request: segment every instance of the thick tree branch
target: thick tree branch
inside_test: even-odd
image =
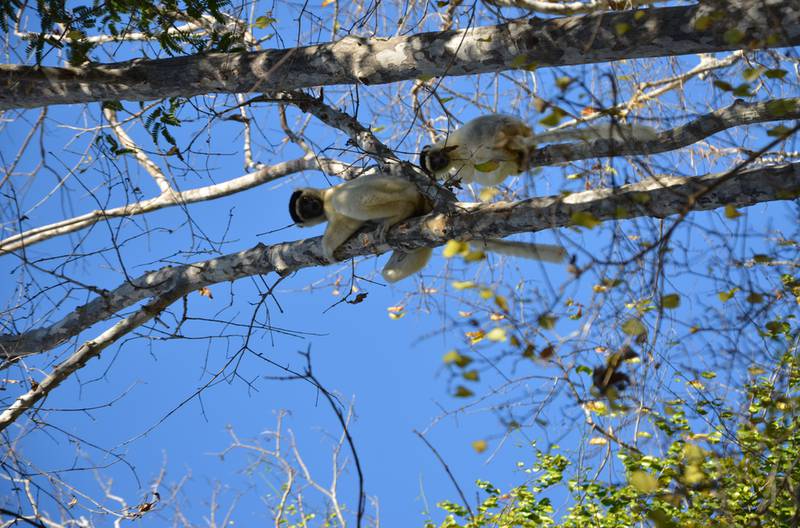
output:
[[[649,141],[622,141],[604,140],[558,144],[535,149],[530,152],[529,167],[546,166],[564,162],[601,157],[656,154],[678,149],[695,143],[707,137],[733,127],[775,121],[800,118],[800,98],[787,98],[763,102],[749,103],[739,100],[727,107],[705,114],[686,124],[660,132],[657,138]]]
[[[282,91],[315,86],[343,84],[382,84],[431,76],[461,76],[531,66],[540,67],[561,66],[650,57],[715,52],[730,50],[800,45],[800,7],[795,0],[771,1],[733,0],[714,2],[707,0],[701,5],[645,9],[543,20],[537,18],[498,25],[391,38],[365,38],[349,36],[337,42],[295,48],[232,54],[215,53],[155,60],[139,59],[127,62],[59,68],[16,65],[0,65],[0,110],[108,100],[148,100],[176,96],[188,97],[209,93],[242,93],[258,91]],[[736,38],[731,38],[732,30],[737,29]]]
[[[635,7],[654,4],[667,0],[590,0],[583,2],[579,1],[549,0],[486,0],[490,3],[500,7],[516,7],[541,13],[559,15],[566,15]]]
[[[660,133],[656,140],[639,142],[616,142],[603,140],[551,145],[530,152],[530,167],[601,157],[656,154],[687,146],[726,129],[738,126],[779,120],[800,118],[800,98],[789,98],[755,103],[736,102],[730,106],[701,116],[687,124]],[[305,170],[320,169],[328,173],[344,174],[346,167],[337,161],[305,157],[268,167],[223,183],[178,193],[171,191],[154,198],[112,209],[100,210],[32,229],[0,240],[0,256],[37,243],[86,228],[104,219],[137,215],[179,204],[187,204],[214,199],[242,191],[289,174]],[[353,118],[307,96],[310,101],[299,108],[312,113],[327,124],[357,136],[363,134],[363,147],[373,146],[373,134]],[[413,180],[434,203],[452,203],[454,199],[452,194],[415,171],[405,171],[406,176],[414,175]],[[393,156],[388,148],[376,139],[380,151]],[[294,94],[293,105],[304,100]]]
[[[684,213],[689,204],[693,210],[710,210],[728,205],[743,206],[769,201],[795,199],[800,193],[800,163],[796,163],[690,178],[666,176],[612,189],[600,189],[563,196],[540,197],[517,202],[462,204],[454,211],[446,214],[436,213],[404,222],[390,230],[387,241],[376,240],[375,233],[362,232],[341,247],[336,254],[340,260],[371,254],[379,254],[394,248],[412,249],[425,246],[436,247],[452,239],[502,238],[518,232],[533,232],[570,225],[573,213],[587,211],[600,220],[618,219],[623,211],[628,218],[643,216],[664,217]],[[220,282],[227,282],[254,275],[275,272],[285,275],[306,267],[326,264],[321,252],[320,237],[268,246],[260,244],[248,250],[209,260],[181,266],[169,266],[143,275],[84,305],[51,326],[34,329],[19,335],[0,335],[0,356],[9,360],[52,349],[83,331],[146,299],[172,297]],[[394,170],[402,170],[403,165],[395,165]]]

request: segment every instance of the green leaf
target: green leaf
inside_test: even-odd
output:
[[[547,127],[552,127],[557,125],[567,114],[561,109],[557,107],[553,107],[552,112],[547,116],[540,120],[539,123]]]
[[[764,74],[767,78],[774,79],[783,79],[788,73],[785,69],[769,69],[764,72]]]
[[[540,327],[546,330],[549,330],[554,328],[557,318],[552,315],[548,314],[543,314],[538,319],[538,323]]]
[[[489,161],[482,163],[474,165],[475,170],[482,172],[492,172],[496,170],[499,166],[499,162],[493,160],[489,160]]]
[[[255,26],[260,29],[264,29],[278,20],[272,17],[267,15],[263,15],[256,18],[255,22]]]
[[[680,298],[679,294],[669,294],[661,297],[661,304],[662,308],[669,309],[674,309],[678,307],[680,303]]]
[[[633,336],[638,336],[643,334],[646,332],[646,328],[642,322],[637,318],[630,318],[624,322],[621,328],[624,333]]]
[[[470,397],[474,395],[474,392],[467,388],[463,386],[459,385],[456,389],[456,391],[454,394],[455,397],[464,398]]]
[[[601,223],[593,214],[587,211],[577,211],[572,213],[570,219],[571,225],[584,227],[590,229],[594,228]]]
[[[713,80],[713,85],[718,88],[725,91],[733,91],[733,87],[730,83],[723,81],[719,80],[715,80],[714,82]]]
[[[462,373],[462,377],[467,380],[470,381],[478,381],[479,379],[479,374],[477,370],[471,369],[473,370],[466,371]]]
[[[694,28],[699,31],[704,31],[710,28],[713,22],[712,17],[705,15],[699,17],[695,19],[694,24]]]
[[[732,298],[733,298],[736,292],[740,290],[740,288],[739,287],[735,287],[730,290],[725,292],[726,291],[720,292],[718,294],[718,298],[724,303],[728,301]]]
[[[521,54],[523,55],[518,55],[513,58],[510,65],[513,68],[521,68],[529,63],[529,59],[527,55]]]
[[[740,29],[736,28],[729,28],[723,35],[723,37],[726,42],[731,45],[740,43],[743,39],[745,35]]]
[[[748,82],[751,82],[755,80],[763,73],[764,69],[760,67],[753,68],[746,68],[742,73],[743,78]]]
[[[764,302],[764,297],[761,293],[751,292],[746,298],[746,302],[753,304],[759,304],[763,302]]]
[[[767,135],[773,137],[787,137],[792,130],[783,125],[779,125],[772,128],[767,131]]]

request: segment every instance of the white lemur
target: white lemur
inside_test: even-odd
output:
[[[451,174],[466,183],[476,182],[486,185],[496,185],[502,182],[507,176],[520,173],[526,169],[530,150],[540,143],[564,142],[569,140],[582,141],[592,141],[600,139],[648,141],[656,138],[658,134],[654,129],[641,125],[623,125],[615,123],[606,123],[583,128],[565,129],[533,134],[531,127],[516,117],[502,114],[488,114],[473,119],[451,133],[444,139],[432,145],[425,146],[420,153],[420,165],[424,171],[440,179],[445,179]]]
[[[408,218],[429,213],[432,209],[431,204],[410,181],[388,176],[366,175],[326,189],[305,188],[294,191],[289,201],[289,212],[294,222],[303,228],[328,221],[322,240],[323,255],[329,262],[335,262],[334,251],[362,226],[366,221],[380,221],[380,238],[393,225]],[[552,262],[562,262],[567,252],[558,246],[512,242],[492,239],[483,241],[483,247],[491,251]],[[422,269],[427,263],[432,253],[431,248],[419,248],[408,252],[395,250],[382,270],[382,275],[387,282],[396,282]]]

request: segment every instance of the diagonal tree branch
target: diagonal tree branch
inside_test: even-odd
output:
[[[360,233],[335,252],[340,260],[371,254],[380,254],[394,248],[410,249],[439,246],[451,239],[500,238],[522,232],[534,232],[571,225],[572,214],[586,210],[599,220],[619,219],[623,210],[627,218],[649,216],[662,218],[684,213],[688,204],[695,210],[710,210],[728,205],[743,206],[770,201],[796,199],[800,191],[800,163],[796,163],[690,178],[665,176],[615,188],[600,189],[563,196],[538,197],[517,202],[477,203],[462,203],[452,212],[411,219],[391,229],[386,242],[376,239],[375,233]],[[78,308],[53,325],[34,329],[18,335],[0,334],[0,357],[9,360],[52,349],[95,324],[108,319],[123,310],[148,299],[187,293],[213,284],[271,272],[286,275],[307,267],[327,264],[322,256],[319,237],[309,239],[266,246],[261,244],[250,249],[205,261],[179,266],[170,266],[144,274]],[[393,170],[403,170],[404,165],[394,165]]]
[[[173,191],[164,193],[156,197],[110,209],[98,210],[50,224],[30,229],[0,240],[0,256],[43,241],[84,229],[98,222],[111,218],[127,217],[146,213],[168,207],[216,199],[249,189],[291,174],[307,170],[322,170],[330,174],[343,175],[350,173],[351,169],[347,165],[333,160],[318,158],[309,155],[262,168],[254,172],[220,183],[199,188],[178,192]]]
[[[620,143],[603,140],[552,145],[532,150],[530,154],[530,167],[601,157],[656,154],[680,148],[732,127],[780,120],[800,118],[800,98],[787,98],[755,103],[747,103],[739,100],[730,106],[701,116],[685,125],[661,132],[655,140],[638,142],[630,141]],[[37,243],[86,228],[104,219],[137,215],[179,204],[186,204],[215,199],[248,189],[286,175],[304,170],[320,169],[329,173],[344,174],[346,167],[337,161],[306,157],[278,164],[232,180],[211,186],[179,192],[170,191],[151,199],[111,209],[95,211],[69,219],[39,227],[0,240],[0,256]],[[287,101],[300,105],[303,111],[309,111],[329,125],[346,131],[354,136],[363,135],[363,148],[374,146],[372,133],[353,118],[309,96],[294,93]],[[415,173],[414,180],[425,194],[430,196],[435,203],[452,201],[450,193]],[[381,152],[387,152],[393,157],[390,150],[376,139]]]
[[[685,147],[712,135],[733,127],[775,121],[800,118],[800,98],[786,98],[762,102],[747,103],[739,99],[729,106],[703,115],[684,125],[660,132],[655,139],[647,141],[624,141],[602,140],[551,145],[531,150],[529,160],[529,167],[544,166],[570,161],[602,157],[657,154]]]
[[[628,59],[798,45],[800,41],[800,7],[795,0],[738,0],[716,1],[708,0],[698,5],[609,12],[545,20],[535,18],[498,25],[389,38],[366,38],[350,36],[335,42],[289,49],[230,54],[215,53],[154,60],[138,59],[134,61],[63,68],[0,64],[0,110],[108,100],[148,100],[177,96],[188,97],[209,93],[238,93],[285,90],[337,84],[382,84],[425,77],[470,75],[524,67],[566,66]],[[729,36],[735,28],[737,39]]]
[[[709,210],[727,205],[744,206],[767,201],[796,199],[800,194],[800,164],[789,164],[692,178],[664,177],[612,189],[603,189],[570,195],[535,198],[518,202],[502,202],[490,204],[461,204],[461,212],[449,215],[435,214],[407,221],[392,229],[389,238],[391,246],[376,239],[375,233],[361,233],[337,251],[338,257],[345,258],[388,251],[392,247],[411,248],[439,246],[450,239],[470,239],[478,232],[483,237],[503,237],[514,233],[568,226],[575,212],[587,211],[600,220],[617,219],[623,210],[626,217],[684,215],[689,207],[695,210]],[[49,375],[0,414],[0,432],[44,398],[56,387],[103,350],[136,328],[152,319],[181,297],[204,286],[254,275],[275,272],[284,275],[303,268],[324,263],[318,238],[268,246],[260,244],[248,250],[214,259],[176,267],[169,266],[134,279],[82,306],[52,326],[35,329],[20,335],[0,335],[0,351],[7,361],[53,348],[95,324],[110,318],[122,310],[148,299],[152,300],[93,339],[85,342],[66,360],[55,367]]]

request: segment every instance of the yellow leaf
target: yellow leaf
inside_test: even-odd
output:
[[[492,297],[494,295],[491,289],[487,288],[482,288],[479,293],[479,296],[483,299],[488,299]]]
[[[589,445],[606,445],[608,442],[607,438],[601,437],[593,437],[588,441]]]
[[[496,187],[484,187],[479,194],[479,199],[483,202],[487,202],[491,200],[495,196],[500,192]]]
[[[405,312],[395,313],[390,313],[392,312],[388,313],[389,318],[393,320],[397,320],[403,318],[406,314]]]
[[[462,355],[456,350],[449,350],[443,357],[443,362],[447,364],[454,364],[461,368],[465,367],[471,363],[472,359],[468,356]]]
[[[397,306],[393,306],[387,307],[387,311],[391,313],[398,313],[404,311],[404,305],[395,305]]]
[[[198,291],[201,296],[204,296],[210,298],[208,299],[213,299],[213,295],[210,289],[206,287],[201,287]]]
[[[495,295],[495,304],[502,310],[506,312],[510,311],[509,310],[509,306],[507,301],[505,297],[500,295]]]
[[[472,281],[455,281],[453,282],[452,283],[452,287],[457,290],[462,290],[466,289],[475,288],[476,284]]]
[[[462,377],[467,380],[470,381],[478,381],[479,379],[479,375],[478,371],[473,369],[473,370],[466,371],[462,373]]]
[[[730,290],[718,293],[718,297],[720,301],[724,303],[733,298],[735,294],[740,289],[737,287],[735,287]]]
[[[566,76],[563,76],[556,78],[555,83],[558,88],[563,91],[567,89],[570,84],[575,80],[570,77]]]
[[[704,384],[698,380],[692,380],[687,382],[688,385],[698,390],[704,390],[705,388]]]
[[[471,443],[472,447],[476,453],[482,453],[487,449],[488,445],[488,443],[484,440],[476,440]]]
[[[643,471],[632,471],[629,476],[629,483],[641,493],[652,493],[658,490],[658,480],[653,476]]]
[[[479,330],[472,332],[466,332],[465,334],[470,340],[471,344],[475,344],[483,340],[486,334],[483,330]]]
[[[333,3],[335,1],[333,0],[323,0],[321,4],[321,7],[325,7]]]
[[[446,244],[442,252],[442,256],[445,258],[451,258],[457,255],[466,253],[469,249],[468,243],[454,240],[449,240]]]
[[[743,215],[739,212],[734,205],[729,204],[725,206],[724,213],[726,218],[731,219],[735,219]]]
[[[631,28],[630,24],[624,22],[620,22],[615,24],[614,23],[615,32],[618,36],[622,36],[630,30]]]
[[[496,313],[491,313],[490,316],[490,320],[493,321],[497,321],[505,319],[505,315]]]
[[[595,401],[589,401],[584,404],[585,408],[591,412],[594,412],[600,414],[604,414],[607,412],[607,408],[604,402],[597,400]]]
[[[500,327],[496,327],[487,333],[485,337],[491,341],[498,342],[504,342],[507,338],[506,330]]]
[[[475,262],[480,261],[486,258],[485,252],[479,250],[477,251],[470,251],[463,255],[464,262]]]

